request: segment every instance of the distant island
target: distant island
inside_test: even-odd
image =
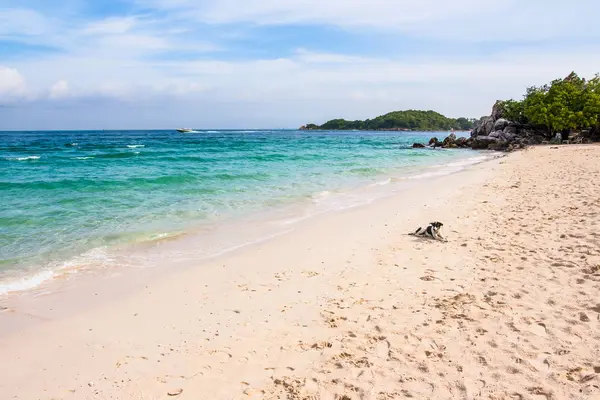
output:
[[[470,131],[474,126],[478,119],[460,117],[456,119],[446,117],[440,113],[430,110],[426,111],[420,110],[407,110],[403,111],[394,111],[377,117],[373,119],[349,121],[344,119],[334,119],[327,122],[322,125],[318,125],[310,123],[301,127],[300,130],[368,130],[379,131],[383,130],[388,131],[447,131],[451,130],[466,131]]]

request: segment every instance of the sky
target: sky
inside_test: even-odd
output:
[[[320,124],[332,118],[363,119],[402,109],[431,109],[451,117],[478,117],[489,114],[495,99],[520,98],[528,86],[541,85],[574,71],[587,78],[600,71],[600,1],[592,0],[345,0],[0,0],[0,130],[208,128],[295,128],[308,122]]]

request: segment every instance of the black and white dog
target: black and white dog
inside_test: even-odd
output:
[[[420,227],[413,233],[409,233],[409,235],[427,237],[436,240],[447,242],[447,239],[443,237],[441,233],[441,229],[443,225],[441,222],[431,222],[428,226],[424,228]]]

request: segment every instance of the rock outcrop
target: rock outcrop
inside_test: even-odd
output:
[[[456,138],[455,145],[459,148],[464,148],[471,147],[471,139],[463,138],[465,137],[461,137],[457,139]]]
[[[455,148],[456,146],[456,135],[453,133],[452,133],[447,137],[446,137],[442,143],[442,147],[445,148]]]
[[[495,137],[482,135],[479,135],[473,138],[471,148],[474,149],[488,149],[490,145],[491,145],[495,144],[499,142],[499,139]]]
[[[436,147],[441,147],[441,143],[439,141],[437,137],[434,137],[430,139],[428,145],[435,148]]]
[[[511,121],[505,118],[504,111],[504,102],[498,101],[494,104],[490,116],[482,118],[475,126],[471,133],[472,143],[472,148],[477,149],[485,149],[506,151],[510,151],[516,148],[521,148],[527,145],[540,144],[545,141],[550,141],[552,138],[545,132],[536,127]]]
[[[454,132],[441,141],[436,136],[429,140],[428,147],[457,148],[466,148],[501,151],[510,151],[530,145],[547,144],[552,143],[556,144],[565,143],[586,143],[600,140],[600,125],[578,132],[564,132],[553,135],[543,127],[515,122],[504,117],[504,102],[498,100],[493,106],[490,116],[484,117],[479,120],[472,131],[469,138],[457,138]]]
[[[511,122],[504,118],[500,118],[494,122],[494,131],[503,131],[510,123]]]
[[[420,143],[414,143],[412,147],[415,148],[422,148],[426,147],[433,148],[439,147],[444,148],[470,148],[472,144],[472,139],[470,138],[461,137],[457,138],[455,134],[451,132],[451,134],[442,141],[441,141],[436,137],[432,137],[429,141],[427,146]]]

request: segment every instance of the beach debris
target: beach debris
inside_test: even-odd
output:
[[[330,342],[323,341],[321,342],[317,342],[313,344],[312,344],[311,348],[321,350],[325,348],[330,348],[332,347],[332,343]]]
[[[180,388],[167,392],[167,395],[172,397],[180,395],[183,391],[183,389],[181,388]]]
[[[580,380],[580,383],[584,383],[592,380],[596,378],[596,375],[594,374],[584,375]]]

